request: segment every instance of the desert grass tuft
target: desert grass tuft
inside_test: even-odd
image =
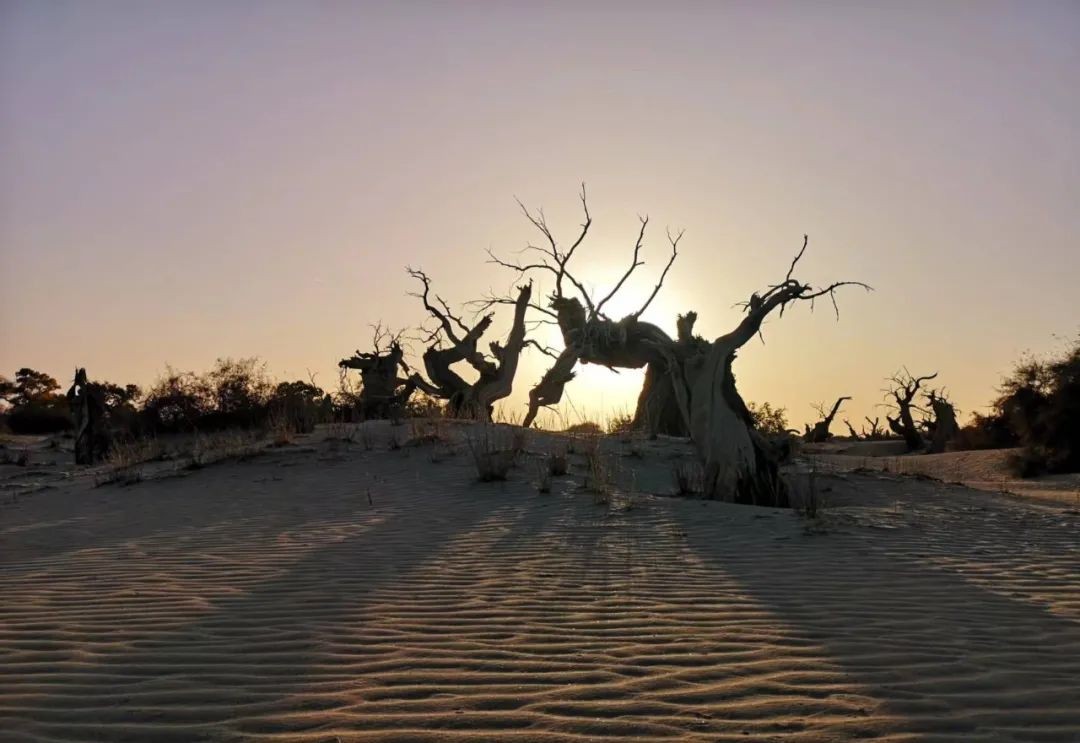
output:
[[[798,473],[788,480],[789,501],[792,509],[808,521],[815,522],[819,521],[823,514],[826,504],[818,478],[817,466],[811,459],[811,467],[804,473]]]
[[[696,461],[678,461],[672,467],[672,476],[676,495],[684,497],[698,495],[704,491],[704,476],[701,465]]]
[[[606,505],[610,503],[615,490],[616,468],[613,459],[601,453],[598,446],[586,451],[586,459],[587,469],[584,489],[592,494],[594,503],[601,505]]]
[[[241,430],[231,430],[197,436],[191,449],[188,469],[197,469],[227,460],[243,461],[262,452],[262,446],[254,432]]]
[[[516,461],[519,451],[515,448],[513,437],[507,442],[494,425],[480,425],[479,431],[467,436],[466,440],[473,458],[477,473],[478,480],[482,482],[505,481]]]
[[[535,463],[536,475],[536,486],[537,492],[544,494],[550,493],[552,488],[552,473],[548,461],[538,461]]]
[[[548,453],[546,460],[546,466],[549,474],[554,477],[565,476],[569,470],[568,454],[566,448]]]
[[[164,460],[167,455],[164,445],[155,438],[116,441],[112,444],[107,459],[107,469],[95,476],[95,484],[99,486],[112,483],[131,485],[144,480],[143,465],[150,462]]]

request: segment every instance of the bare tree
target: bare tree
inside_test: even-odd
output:
[[[843,402],[853,399],[850,397],[839,397],[830,411],[826,412],[822,404],[817,404],[813,406],[822,419],[812,427],[808,427],[803,439],[810,443],[823,443],[829,440],[832,436],[829,430],[831,424]]]
[[[940,391],[930,389],[925,396],[933,415],[929,444],[927,449],[928,453],[940,453],[944,452],[948,443],[955,437],[959,430],[954,405],[948,400],[944,390]]]
[[[558,404],[578,362],[600,364],[613,368],[646,368],[646,377],[635,415],[635,425],[656,432],[690,434],[705,465],[705,492],[712,497],[748,503],[786,505],[787,496],[777,471],[776,456],[766,441],[755,431],[752,416],[737,391],[731,367],[737,351],[761,332],[762,321],[777,309],[781,316],[791,303],[829,297],[835,306],[834,291],[849,284],[871,289],[860,282],[836,282],[818,290],[791,277],[807,247],[806,238],[782,281],[740,303],[746,316],[733,331],[710,342],[692,334],[697,315],[691,311],[678,318],[676,339],[640,317],[657,295],[676,257],[682,233],[667,233],[671,254],[652,291],[637,310],[617,321],[604,314],[604,308],[638,267],[644,265],[641,255],[648,219],[642,216],[629,267],[611,289],[597,301],[568,267],[592,224],[583,187],[580,197],[585,219],[575,240],[566,249],[559,246],[541,211],[535,215],[522,205],[523,212],[544,238],[544,244],[525,248],[540,255],[534,263],[511,263],[492,256],[492,262],[515,271],[520,276],[535,273],[550,274],[555,280],[548,307],[537,308],[560,328],[565,347],[554,364],[532,390],[525,425],[531,425],[540,407]],[[511,300],[491,297],[488,305]]]
[[[849,432],[849,436],[853,439],[858,440],[862,438],[859,432],[856,431],[848,419],[843,419],[843,422],[847,428]]]
[[[354,369],[360,372],[362,385],[357,403],[359,415],[365,419],[390,417],[403,408],[416,388],[416,383],[408,377],[411,371],[404,359],[404,351],[401,342],[404,331],[392,332],[379,323],[373,326],[373,352],[356,351],[355,355],[338,362],[341,369]],[[406,376],[398,377],[400,369]]]
[[[864,425],[862,432],[862,437],[868,440],[878,440],[883,438],[886,436],[880,427],[880,418],[875,418],[872,420],[867,416],[863,418],[870,426],[869,432]]]
[[[883,390],[886,400],[892,400],[886,405],[897,412],[896,418],[885,415],[890,429],[905,440],[908,451],[915,451],[923,448],[925,442],[914,419],[913,411],[925,412],[914,403],[922,385],[936,378],[938,373],[915,378],[905,367],[889,379],[887,388]]]
[[[493,313],[484,315],[470,327],[451,311],[449,305],[437,294],[432,302],[430,278],[421,270],[408,268],[408,274],[422,283],[422,292],[412,294],[421,300],[425,309],[437,324],[425,340],[429,347],[422,356],[427,379],[415,373],[411,378],[414,384],[428,394],[447,401],[447,413],[454,417],[490,420],[495,402],[510,395],[522,351],[528,344],[546,352],[537,342],[526,339],[526,313],[531,301],[532,282],[518,287],[512,326],[504,346],[496,341],[489,344],[490,355],[486,355],[478,349],[478,343],[493,321]],[[451,367],[464,361],[478,373],[476,382],[469,383]]]

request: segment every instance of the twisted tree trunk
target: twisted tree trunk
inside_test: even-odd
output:
[[[956,435],[959,430],[954,406],[944,398],[932,393],[928,398],[935,417],[935,425],[928,449],[928,453],[941,453],[945,451],[947,445]]]
[[[362,352],[358,350],[355,355],[339,362],[340,368],[359,370],[361,377],[361,388],[357,402],[357,411],[362,419],[385,419],[398,414],[405,406],[417,386],[413,380],[397,376],[400,367],[407,375],[410,370],[404,359],[404,351],[395,337],[385,352],[380,349],[381,328],[376,329],[376,347],[374,352]]]
[[[415,374],[410,378],[412,383],[428,394],[446,401],[448,414],[452,417],[491,421],[495,402],[510,395],[522,352],[527,342],[526,338],[525,317],[531,301],[532,283],[519,287],[512,325],[504,346],[495,341],[489,344],[491,360],[477,349],[477,344],[492,322],[493,316],[489,313],[469,329],[444,306],[441,310],[430,304],[428,297],[428,279],[421,271],[409,271],[424,282],[425,290],[422,296],[426,309],[441,323],[434,340],[440,332],[453,344],[447,348],[432,346],[422,355],[427,379]],[[471,384],[450,367],[458,362],[467,362],[478,374],[478,379]],[[466,331],[461,335],[457,335],[451,320]]]

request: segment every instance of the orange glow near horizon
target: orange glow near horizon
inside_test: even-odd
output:
[[[148,385],[168,364],[203,371],[218,357],[261,356],[276,376],[337,386],[336,360],[370,343],[369,322],[414,327],[425,319],[403,266],[421,266],[452,306],[514,286],[513,273],[485,263],[485,248],[507,258],[538,237],[512,200],[543,208],[558,240],[572,240],[582,219],[576,189],[587,180],[594,225],[574,264],[578,276],[602,295],[629,264],[640,214],[650,214],[642,266],[607,307],[614,318],[641,305],[668,258],[665,228],[686,229],[677,261],[644,318],[674,334],[676,314],[696,309],[698,332],[709,339],[732,329],[741,316],[734,304],[782,277],[806,232],[811,240],[798,277],[815,284],[842,279],[866,280],[876,292],[841,291],[839,323],[828,305],[792,308],[743,349],[734,367],[744,398],[786,407],[793,427],[816,417],[810,404],[850,394],[850,420],[879,415],[883,379],[905,365],[916,373],[939,371],[964,419],[988,403],[999,378],[1024,351],[1044,352],[1077,333],[1080,219],[1080,10],[1072,3],[738,4],[453,5],[237,3],[228,5],[46,4],[18,0],[0,5],[0,331],[0,374],[28,365],[66,380],[77,364],[99,379]],[[566,392],[576,408],[597,419],[634,408],[642,373],[583,366]],[[504,409],[523,412],[528,391],[551,361],[529,350]],[[510,308],[502,307],[488,341],[505,334]]]

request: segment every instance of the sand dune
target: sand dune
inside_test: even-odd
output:
[[[80,480],[0,505],[0,739],[7,741],[580,741],[612,739],[702,741],[1074,741],[1080,739],[1080,514],[1074,509],[926,482],[857,474],[827,478],[825,527],[809,529],[792,513],[641,494],[619,494],[610,506],[597,505],[565,477],[548,496],[535,492],[526,466],[504,484],[477,485],[467,454],[431,456],[430,450],[322,446],[314,450],[280,450],[243,463],[217,465],[184,477],[97,488]],[[660,453],[624,457],[626,480],[663,479]]]

